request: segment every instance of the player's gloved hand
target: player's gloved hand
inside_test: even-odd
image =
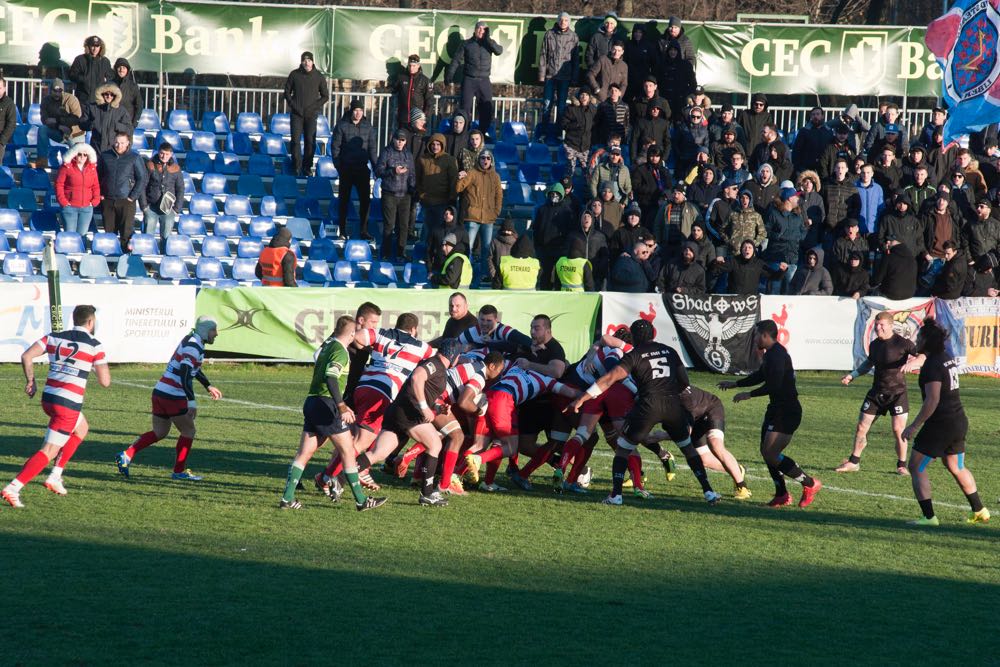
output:
[[[222,398],[222,392],[215,387],[211,386],[206,389],[214,401]]]

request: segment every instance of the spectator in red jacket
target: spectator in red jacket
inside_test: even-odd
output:
[[[61,213],[66,231],[78,232],[83,237],[89,230],[93,216],[94,207],[101,203],[101,195],[97,167],[97,156],[95,150],[87,144],[81,143],[75,145],[66,152],[63,164],[58,173],[56,181],[56,197],[62,209]]]

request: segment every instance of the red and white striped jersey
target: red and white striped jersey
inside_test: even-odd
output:
[[[511,366],[491,389],[495,391],[503,391],[512,395],[517,406],[545,393],[552,391],[558,386],[564,386],[558,380],[534,371],[526,370],[516,366]]]
[[[192,332],[183,338],[166,367],[162,376],[154,388],[153,393],[160,396],[177,399],[192,399],[194,395],[191,382],[201,369],[204,355],[204,343],[198,334]],[[181,370],[184,366],[189,367],[188,381],[185,386],[182,376]]]
[[[473,361],[462,363],[449,369],[447,373],[447,387],[442,396],[442,401],[451,405],[457,404],[465,387],[472,387],[478,392],[482,392],[486,386],[485,365],[480,361]]]
[[[527,347],[531,345],[531,339],[518,331],[512,327],[498,323],[494,330],[485,336],[480,333],[478,326],[473,326],[460,333],[457,338],[461,342],[468,345],[484,345],[488,342],[507,341],[513,342]]]
[[[633,348],[629,343],[620,348],[602,346],[596,351],[590,350],[572,369],[582,383],[582,388],[588,387],[620,363],[623,356]]]
[[[40,339],[39,343],[45,347],[50,363],[47,379],[42,394],[42,401],[75,410],[81,410],[89,374],[95,365],[107,364],[107,359],[100,342],[94,338],[82,327],[74,327],[73,329],[49,334]]]
[[[434,356],[434,349],[427,343],[421,341],[398,329],[369,329],[365,331],[367,338],[365,342],[371,346],[371,355],[369,363],[359,381],[358,386],[367,386],[380,392],[391,400],[395,400],[400,389],[420,362]]]

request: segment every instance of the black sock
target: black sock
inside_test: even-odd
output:
[[[612,496],[621,496],[624,479],[628,464],[626,456],[620,456],[616,455],[613,460],[612,465],[612,471],[613,475],[612,479],[613,483]]]
[[[906,468],[906,462],[902,460],[897,460],[897,468],[902,467]]]
[[[778,469],[785,475],[799,482],[804,486],[810,487],[814,485],[814,480],[802,471],[790,457],[783,457],[779,464]]]
[[[969,494],[965,494],[968,501],[973,512],[978,512],[983,509],[984,506],[979,497],[978,491]]]
[[[703,492],[708,492],[713,490],[708,478],[704,464],[700,457],[696,453],[693,457],[687,458],[687,462],[694,475],[701,485]]]
[[[644,442],[644,446],[650,451],[657,455],[661,460],[665,458],[668,454],[659,443],[645,444]]]
[[[850,463],[857,464],[861,463],[860,462],[860,456],[857,456],[853,454],[851,454],[848,459]]]
[[[359,455],[356,460],[357,466],[358,471],[362,471],[368,469],[371,465],[369,457],[367,456],[367,452],[366,452]]]
[[[420,469],[423,475],[421,494],[425,496],[431,495],[435,490],[435,475],[437,468],[438,458],[425,454],[423,464]]]
[[[927,499],[925,500],[918,500],[918,503],[925,518],[930,519],[934,518],[935,515],[932,503],[932,499]]]
[[[768,464],[768,471],[775,485],[775,491],[776,495],[787,495],[787,488],[785,484],[784,477],[778,468]]]
[[[552,467],[558,469],[560,462],[562,453],[562,449],[566,442],[553,442],[556,446],[550,455],[547,462]]]
[[[747,485],[745,481],[746,480],[736,483],[736,488],[740,489],[741,488],[747,488]]]

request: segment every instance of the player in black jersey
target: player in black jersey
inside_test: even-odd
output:
[[[725,417],[724,407],[718,396],[691,385],[681,395],[682,404],[689,415],[691,426],[691,445],[680,449],[690,464],[692,459],[699,458],[706,468],[726,472],[731,476],[735,485],[734,498],[738,500],[748,500],[752,495],[745,481],[745,470],[724,445]]]
[[[382,461],[400,445],[411,438],[423,444],[426,449],[422,459],[421,473],[422,481],[419,504],[434,506],[447,506],[447,499],[436,489],[435,477],[442,441],[437,429],[433,423],[437,413],[431,408],[447,387],[447,370],[455,363],[462,352],[463,346],[455,339],[443,339],[435,355],[419,363],[387,410],[383,419],[382,429],[369,451],[358,456],[357,462],[360,470]]]
[[[811,504],[822,485],[819,479],[810,477],[791,458],[783,455],[801,421],[802,413],[795,383],[795,374],[791,359],[785,347],[777,342],[778,328],[774,320],[762,320],[755,325],[755,336],[758,349],[765,350],[761,367],[754,373],[737,381],[724,381],[717,384],[721,390],[763,384],[749,392],[743,392],[734,396],[734,403],[765,395],[769,396],[770,401],[766,410],[761,430],[760,450],[776,488],[775,496],[767,505],[774,507],[791,505],[791,498],[786,487],[783,475],[799,481],[803,487],[803,493],[798,506],[805,508]]]
[[[631,374],[638,391],[634,407],[628,416],[617,442],[612,468],[613,476],[613,491],[603,502],[610,505],[621,505],[624,478],[628,465],[628,457],[646,438],[656,424],[661,424],[670,439],[683,449],[691,444],[687,415],[681,404],[680,395],[690,385],[686,370],[676,350],[668,346],[654,341],[654,330],[650,322],[641,319],[634,322],[630,327],[634,348],[624,355],[620,363],[589,387],[584,394],[568,407],[576,413],[586,401],[597,397]],[[702,486],[705,498],[711,504],[717,503],[722,497],[710,487],[704,466],[697,456],[691,463],[692,470]]]
[[[860,457],[867,444],[867,435],[871,426],[878,417],[887,414],[891,415],[897,455],[896,470],[899,475],[908,475],[906,461],[907,441],[901,436],[907,421],[909,404],[908,400],[905,373],[912,364],[907,362],[910,357],[917,357],[916,347],[912,341],[895,333],[893,329],[894,320],[892,314],[883,310],[875,318],[876,338],[871,342],[867,359],[856,369],[842,378],[841,382],[846,386],[858,377],[874,369],[874,383],[862,402],[852,454],[836,468],[836,472],[857,472],[860,468]],[[911,363],[919,366],[919,359]]]
[[[923,514],[923,518],[910,522],[912,525],[937,526],[940,522],[934,513],[931,496],[931,486],[926,469],[933,460],[940,457],[966,496],[972,510],[967,523],[986,523],[991,515],[981,502],[973,474],[965,467],[964,458],[968,421],[960,399],[958,364],[945,349],[946,332],[931,318],[926,318],[918,334],[916,346],[917,351],[927,356],[919,374],[919,384],[923,401],[921,408],[914,420],[902,433],[907,440],[916,435],[909,464],[914,492]]]

